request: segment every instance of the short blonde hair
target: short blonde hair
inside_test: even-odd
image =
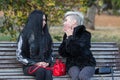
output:
[[[84,23],[84,16],[81,12],[75,11],[69,11],[65,13],[64,17],[70,16],[76,20],[78,25],[83,25]]]

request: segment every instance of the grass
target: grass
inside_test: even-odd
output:
[[[115,42],[119,44],[120,44],[120,27],[96,27],[96,30],[87,30],[90,31],[92,35],[92,40],[91,38],[92,42]]]
[[[94,27],[97,28],[95,30],[91,30],[87,29],[90,33],[91,31],[92,36],[91,41],[94,42],[117,42],[115,43],[120,44],[120,27],[107,27],[102,26],[98,27]],[[62,39],[64,33],[62,27],[50,27],[50,30],[49,30],[54,42],[58,42],[63,40]],[[12,38],[8,35],[0,34],[0,41],[10,41],[11,39]]]
[[[93,42],[115,42],[119,44],[120,44],[120,27],[107,27],[101,26],[99,27],[95,27],[95,30],[91,30],[87,29],[90,33],[91,32],[92,37],[91,40]],[[64,33],[62,29],[62,27],[51,27],[50,30],[50,32],[52,36],[54,42],[61,41],[62,39],[62,37]]]
[[[49,31],[51,35],[54,42],[58,42],[63,40],[62,39],[64,33],[62,27],[50,27],[50,30]]]
[[[0,41],[11,41],[11,39],[10,35],[6,35],[1,33],[0,36]]]

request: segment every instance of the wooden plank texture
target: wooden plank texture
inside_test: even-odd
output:
[[[16,47],[16,42],[0,42],[0,80],[34,80],[34,77],[30,76],[24,76],[22,69],[22,64],[19,63],[16,59],[16,51],[17,45]],[[96,59],[97,63],[96,69],[98,67],[104,67],[108,66],[113,68],[114,74],[113,72],[114,80],[120,80],[117,78],[120,78],[120,56],[119,49],[116,43],[114,42],[92,42],[91,45],[91,50],[93,54],[93,55]],[[64,62],[67,60],[63,59],[60,55],[59,57],[58,50],[58,48],[60,44],[60,42],[57,42],[53,43],[53,53],[54,61],[56,57],[59,58],[61,58]],[[113,80],[111,74],[106,74],[108,75],[94,75],[94,77],[90,80],[102,80],[102,77],[104,77],[104,79],[103,80]],[[67,75],[59,77],[54,77],[54,80],[70,80],[70,77]]]

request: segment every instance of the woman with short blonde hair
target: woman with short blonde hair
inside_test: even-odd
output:
[[[90,41],[91,37],[91,36],[90,32],[88,32],[83,24],[84,22],[84,17],[82,13],[80,12],[73,11],[69,11],[64,15],[64,19],[63,26],[64,24],[63,30],[65,33],[63,37],[63,40],[59,48],[59,53],[61,56],[66,58],[66,62],[67,70],[68,74],[71,76],[72,80],[90,80],[90,79],[93,75],[95,71],[96,62],[94,57],[93,57],[92,53],[90,49],[91,47],[91,42],[90,44],[91,40]]]

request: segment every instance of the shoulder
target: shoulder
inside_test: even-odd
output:
[[[91,36],[91,34],[86,28],[84,25],[81,25],[82,29],[84,34],[88,36]]]
[[[86,30],[85,33],[86,35],[91,36],[91,33],[90,32]]]
[[[78,30],[76,31],[79,36],[82,35],[91,36],[91,33],[88,31],[87,31],[85,26],[84,25],[80,25],[79,27],[78,25]]]

